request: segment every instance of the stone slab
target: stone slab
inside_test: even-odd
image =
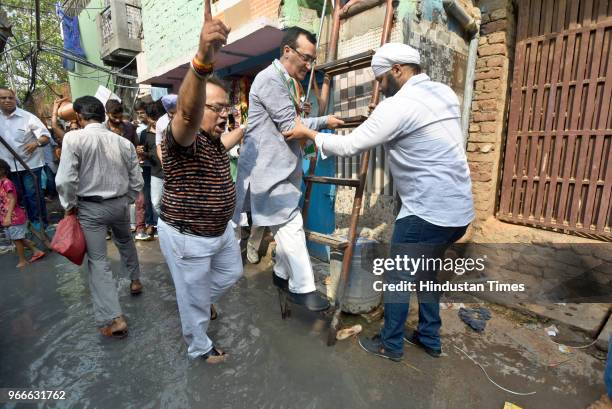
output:
[[[594,338],[599,334],[610,314],[612,308],[612,304],[591,303],[573,304],[569,303],[565,304],[526,304],[507,305],[507,307],[534,314],[539,317],[546,318],[566,325],[572,328],[583,332]]]
[[[600,350],[608,351],[609,347],[609,340],[612,335],[612,315],[610,315],[605,326],[598,336],[596,345]]]

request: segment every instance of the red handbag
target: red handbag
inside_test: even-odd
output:
[[[51,245],[52,250],[60,254],[68,259],[75,264],[80,265],[82,264],[86,251],[86,242],[84,234],[75,213],[70,215],[66,216],[58,223],[55,234],[52,240]]]

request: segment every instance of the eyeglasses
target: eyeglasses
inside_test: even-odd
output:
[[[300,52],[296,49],[294,48],[289,46],[289,48],[295,52],[305,63],[312,64],[316,61],[316,57],[310,56],[311,55],[306,55]]]
[[[230,114],[234,112],[234,109],[232,105],[213,105],[205,104],[206,108],[207,108],[214,112],[218,114]]]

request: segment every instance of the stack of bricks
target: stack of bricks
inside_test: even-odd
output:
[[[501,151],[506,130],[505,126],[510,83],[510,70],[514,48],[514,37],[515,23],[511,0],[481,0],[478,5],[482,13],[482,18],[474,87],[474,96],[472,105],[467,154],[471,172],[476,213],[475,227],[478,228],[485,220],[494,215],[502,156]]]

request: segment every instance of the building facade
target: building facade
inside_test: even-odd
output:
[[[455,0],[478,25],[478,46],[474,72],[468,73],[469,46],[473,36],[447,11],[449,0],[400,0],[395,2],[395,15],[390,40],[408,43],[421,51],[424,69],[431,77],[452,87],[463,103],[471,106],[469,129],[466,145],[477,215],[469,234],[470,240],[505,242],[601,242],[610,240],[612,177],[608,164],[611,152],[610,87],[610,19],[612,4],[609,0],[554,1],[550,0]],[[228,43],[222,50],[217,63],[218,74],[236,81],[236,93],[248,94],[248,80],[276,57],[283,27],[298,25],[318,33],[322,1],[238,0],[213,0],[213,13],[233,28]],[[141,53],[136,57],[138,83],[177,91],[197,44],[203,16],[202,0],[142,0]],[[361,223],[364,235],[388,242],[398,204],[383,150],[378,148],[370,158],[368,181]],[[349,57],[379,47],[385,8],[384,1],[364,0],[369,9],[342,21],[337,58]],[[329,112],[344,116],[366,115],[372,87],[372,70],[364,69],[334,78]],[[95,22],[96,7],[103,10],[109,0],[92,0],[80,14],[80,25],[84,48],[89,58],[100,63],[100,34]],[[338,188],[335,203],[337,231],[347,229],[353,194],[351,189]],[[78,67],[71,78],[73,96],[92,92],[106,77],[92,78],[86,67]],[[336,160],[336,176],[341,177],[356,176],[360,157]],[[322,26],[319,61],[325,61],[332,20],[329,13]],[[474,92],[471,101],[464,101],[465,80],[473,81]],[[235,99],[236,104],[246,99],[243,94]]]

